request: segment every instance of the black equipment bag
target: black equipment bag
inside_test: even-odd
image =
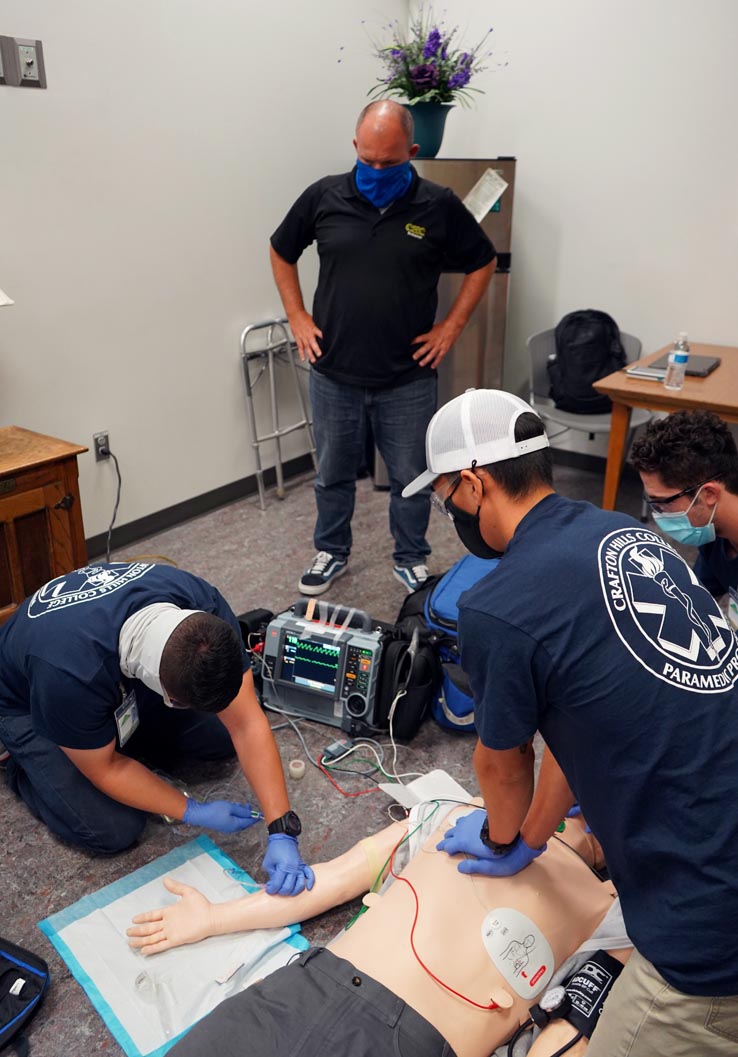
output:
[[[562,318],[555,330],[556,352],[549,358],[547,367],[551,384],[550,395],[558,409],[577,414],[597,414],[610,412],[612,405],[610,398],[599,394],[593,387],[593,382],[625,366],[626,358],[618,326],[608,314],[599,310],[588,309],[571,312]]]
[[[40,1007],[49,985],[49,970],[45,961],[31,952],[0,937],[0,1050],[12,1043],[19,1057],[25,1057],[29,1051],[27,1040],[21,1033]]]
[[[407,741],[414,736],[425,718],[440,684],[442,673],[439,659],[427,631],[412,624],[400,624],[387,628],[384,639],[375,718],[375,728],[383,732],[389,730],[389,717],[393,702],[397,701],[392,718],[392,733],[394,738]]]

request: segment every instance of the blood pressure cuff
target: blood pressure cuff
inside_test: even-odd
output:
[[[587,961],[576,971],[564,986],[571,1005],[565,1018],[586,1037],[590,1038],[596,1027],[604,1005],[615,981],[623,969],[622,963],[615,959],[605,951],[599,950],[589,957]]]

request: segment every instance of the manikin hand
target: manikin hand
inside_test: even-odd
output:
[[[480,839],[480,832],[487,813],[483,810],[477,810],[460,818],[453,827],[446,832],[443,840],[437,844],[437,850],[444,851],[451,855],[462,853],[472,857],[461,862],[458,867],[459,872],[467,874],[480,874],[488,876],[510,876],[519,872],[527,866],[545,850],[546,845],[538,849],[530,849],[521,836],[510,851],[497,855]]]
[[[267,893],[271,895],[294,896],[300,894],[304,889],[311,890],[315,882],[314,871],[301,859],[297,839],[286,834],[273,834],[268,837],[268,847],[262,866],[269,876],[269,880],[266,886]]]
[[[168,891],[181,897],[174,904],[137,915],[133,918],[134,927],[127,929],[130,947],[139,949],[142,954],[151,955],[182,945],[196,942],[213,934],[213,904],[195,888],[165,876],[163,882]]]
[[[182,821],[186,824],[212,829],[222,833],[233,833],[241,831],[263,820],[263,816],[257,811],[252,810],[250,805],[219,800],[211,802],[203,803],[189,797]]]
[[[323,338],[323,333],[317,326],[312,317],[306,310],[302,311],[289,317],[289,322],[298,350],[301,360],[308,359],[311,364],[323,355],[316,338]]]
[[[429,331],[414,338],[411,344],[420,344],[420,348],[412,356],[413,360],[418,361],[420,366],[430,366],[435,368],[448,353],[463,329],[458,323],[446,319],[436,323]]]

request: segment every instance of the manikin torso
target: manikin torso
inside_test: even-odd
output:
[[[616,894],[611,884],[599,881],[572,849],[552,838],[545,853],[515,878],[489,878],[459,874],[457,859],[435,850],[435,845],[452,821],[452,816],[402,871],[418,892],[419,912],[414,938],[417,954],[434,974],[455,990],[483,1006],[493,999],[507,1008],[491,1010],[479,1009],[439,986],[419,964],[409,944],[416,903],[408,885],[398,880],[346,931],[331,943],[330,950],[391,989],[436,1027],[460,1057],[487,1057],[527,1016],[527,1007],[543,993],[548,976],[540,968],[557,966],[591,935],[610,907]],[[500,931],[496,957],[501,969],[496,967],[482,940],[484,932]],[[542,954],[541,932],[553,957]]]

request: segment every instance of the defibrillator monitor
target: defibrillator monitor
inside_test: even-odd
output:
[[[320,606],[317,619],[303,615],[307,605],[301,602],[273,619],[267,628],[262,663],[263,693],[265,704],[355,733],[361,723],[371,727],[375,722],[375,705],[383,631],[372,628],[370,619],[362,611],[350,611],[337,607]]]

